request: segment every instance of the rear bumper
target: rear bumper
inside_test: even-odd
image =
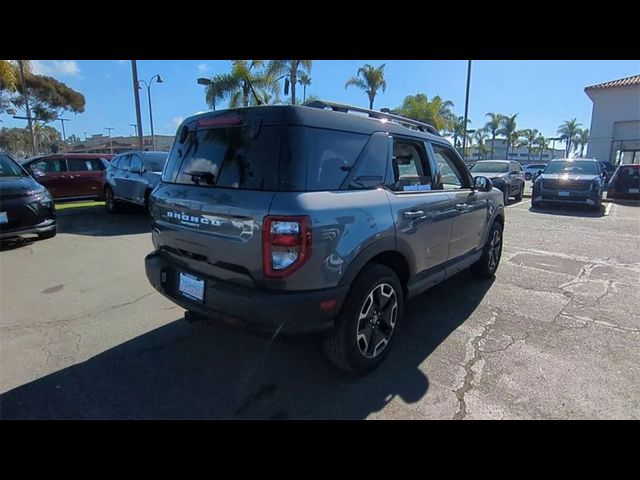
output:
[[[335,316],[341,307],[348,290],[349,286],[315,291],[285,292],[244,287],[228,283],[212,277],[208,277],[200,273],[185,271],[154,251],[145,258],[146,274],[152,286],[170,300],[185,309],[207,318],[227,320],[234,324],[261,331],[293,334],[321,332],[333,328]],[[178,280],[180,271],[193,274],[205,280],[204,303],[199,303],[181,295],[178,290]],[[335,299],[335,306],[324,311],[320,304],[330,303]]]

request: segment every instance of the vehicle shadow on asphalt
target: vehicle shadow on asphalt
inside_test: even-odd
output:
[[[587,206],[578,205],[572,206],[558,206],[550,205],[542,207],[535,207],[531,206],[529,209],[530,212],[534,213],[558,216],[570,216],[574,217],[597,218],[605,216],[606,207],[603,203],[598,211],[596,211]]]
[[[381,410],[397,396],[406,404],[416,403],[426,395],[430,387],[429,371],[423,372],[420,367],[433,351],[472,314],[493,283],[489,280],[478,281],[468,272],[463,272],[408,303],[394,348],[380,368],[362,377],[353,377],[336,370],[325,357],[318,338],[271,340],[219,324],[194,323],[190,325],[181,319],[151,331],[77,364],[13,389],[0,396],[0,419],[54,419],[174,419],[178,418],[199,419],[362,419]],[[453,366],[464,358],[464,350],[457,359],[451,359]],[[428,412],[415,412],[414,417],[428,417]]]
[[[31,245],[35,242],[39,241],[38,237],[34,235],[26,236],[5,239],[0,241],[0,251],[7,251]]]
[[[150,219],[141,208],[130,207],[121,213],[113,214],[108,213],[104,207],[91,207],[87,208],[77,208],[59,211],[57,217],[58,233],[66,233],[78,235],[99,236],[113,236],[134,234],[151,232],[151,223]]]

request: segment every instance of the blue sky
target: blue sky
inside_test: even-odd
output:
[[[537,128],[547,137],[555,135],[558,126],[562,121],[575,117],[586,127],[590,125],[592,103],[583,91],[586,86],[633,75],[640,74],[640,60],[591,61],[483,60],[473,61],[469,110],[470,128],[483,126],[486,112],[509,114],[518,113],[518,128]],[[314,60],[311,74],[312,84],[307,91],[321,98],[368,107],[368,101],[364,92],[351,87],[345,90],[344,84],[365,62],[377,66],[384,63],[388,89],[378,96],[374,107],[398,107],[406,95],[424,93],[431,97],[438,95],[454,102],[454,112],[463,116],[467,60],[419,60]],[[104,127],[113,127],[112,136],[133,135],[135,119],[130,60],[47,60],[34,62],[35,72],[54,76],[86,96],[86,109],[84,114],[65,114],[72,121],[65,123],[66,135],[74,134],[81,138],[98,133],[108,134]],[[165,83],[152,85],[152,94],[155,134],[172,134],[181,120],[198,112],[208,110],[204,97],[204,87],[197,84],[196,79],[201,76],[210,76],[230,70],[230,60],[141,60],[137,62],[139,78],[147,80],[159,72]],[[140,90],[144,134],[150,134],[146,90]],[[1,114],[2,126],[24,126],[25,122]],[[52,125],[60,130],[60,121]]]

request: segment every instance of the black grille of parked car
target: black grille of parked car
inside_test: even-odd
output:
[[[591,185],[591,181],[583,181],[585,180],[577,181],[551,180],[544,179],[542,187],[547,190],[556,190],[579,191],[586,191],[590,189]]]

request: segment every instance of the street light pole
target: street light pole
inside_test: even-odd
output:
[[[63,141],[66,142],[66,137],[64,123],[66,121],[71,121],[68,119],[60,118],[56,119],[61,121],[63,137]]]
[[[464,160],[466,160],[466,153],[467,129],[468,113],[469,93],[470,89],[471,67],[471,60],[468,60],[467,76],[466,93],[465,104],[464,123],[463,125],[464,129],[463,144],[463,148]]]
[[[197,83],[200,85],[208,86],[212,84],[212,82],[211,80],[207,78],[202,77],[197,79]],[[213,97],[212,108],[212,110],[215,111],[215,94]]]
[[[27,115],[28,125],[30,132],[31,139],[32,143],[33,155],[36,156],[36,147],[35,134],[33,128],[29,102],[26,86],[24,74],[23,60],[18,60],[19,64],[20,74],[23,93]]]
[[[106,130],[108,130],[109,140],[110,149],[110,153],[113,154],[112,141],[111,134],[111,130],[114,130],[114,128],[110,127],[105,127]]]
[[[142,124],[140,106],[139,91],[139,84],[137,72],[137,65],[136,60],[131,60],[134,95],[137,122],[138,128],[138,137],[140,150],[144,152],[144,146],[142,132]]]
[[[135,124],[128,124],[133,127],[134,127],[134,136],[137,136],[138,134],[137,125]]]
[[[150,117],[150,124],[152,140],[152,147],[154,152],[156,150],[155,145],[155,140],[153,122],[152,108],[150,88],[151,88],[151,84],[154,78],[156,78],[157,83],[163,83],[163,81],[159,74],[155,74],[148,82],[141,80],[138,82],[146,85],[148,92],[149,113]]]

